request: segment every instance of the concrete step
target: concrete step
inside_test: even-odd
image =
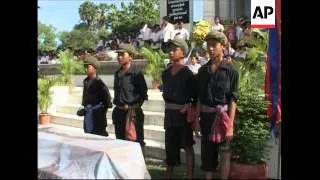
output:
[[[156,112],[148,111],[144,109],[144,113],[145,117],[144,124],[147,125],[151,125],[162,126],[163,128],[164,122],[164,111],[160,112]],[[67,104],[65,105],[57,105],[56,109],[56,113],[68,114],[72,115],[76,115],[76,113],[81,106],[82,105],[72,104]],[[112,122],[112,115],[113,107],[112,109],[108,109],[107,116],[108,121]],[[82,117],[81,119],[83,119]]]
[[[163,160],[165,160],[166,156],[165,151],[165,144],[162,142],[155,141],[153,140],[145,139],[145,141],[146,145],[144,150],[145,152],[145,156]],[[201,140],[198,138],[194,138],[196,142],[194,146],[195,156],[195,164],[199,165],[201,164],[200,147]],[[49,126],[65,130],[77,132],[83,132],[83,129],[69,126],[54,124],[51,123]],[[185,153],[183,149],[182,149],[180,154],[182,163],[185,163]],[[110,132],[109,133],[109,137],[115,139],[115,134]]]
[[[52,114],[52,118],[51,123],[74,127],[83,129],[83,117],[80,117],[76,115],[65,114],[61,113],[54,113],[56,114]],[[144,133],[145,139],[152,140],[159,142],[164,143],[165,137],[164,130],[163,126],[151,125],[144,125]],[[108,119],[107,122],[108,122],[107,131],[110,133],[114,133],[114,126],[111,119]]]
[[[148,90],[148,92],[149,100],[144,102],[143,107],[142,105],[143,110],[147,111],[160,112],[164,112],[164,102],[162,96],[162,92],[161,92],[157,90]],[[82,100],[82,87],[74,87],[69,94],[68,101],[68,103],[73,104],[81,104]],[[113,100],[114,95],[114,91],[113,89],[109,89],[112,99]]]
[[[99,76],[102,80],[108,87],[109,88],[113,88],[114,82],[114,75],[112,74],[106,75],[108,74],[103,74],[99,75]],[[86,77],[86,75],[76,75],[74,76],[73,77],[73,81],[76,86],[82,87],[83,85],[83,81]],[[146,81],[146,82],[148,88],[152,88],[152,78],[148,76],[144,76]]]
[[[160,112],[164,112],[164,102],[161,98],[161,100],[153,99],[153,98],[146,101],[145,101],[142,107],[143,110],[147,111]],[[74,95],[70,95],[68,98],[68,103],[71,104],[81,104],[82,102],[82,94],[78,94]],[[113,102],[113,97],[112,100]]]
[[[155,100],[163,100],[162,96],[162,92],[160,90],[148,89],[148,93],[149,99],[151,98]],[[82,96],[83,91],[83,87],[73,87],[69,92],[70,95],[79,95],[81,94]],[[109,91],[112,98],[113,98],[114,94],[114,92],[113,88],[109,88]]]

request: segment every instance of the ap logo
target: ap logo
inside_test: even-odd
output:
[[[275,0],[251,0],[251,27],[254,28],[274,28],[275,26]]]

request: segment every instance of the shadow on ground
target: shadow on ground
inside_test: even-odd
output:
[[[165,170],[166,166],[165,162],[163,160],[155,159],[150,157],[146,157],[146,161],[147,167],[152,179],[163,179],[164,177]],[[174,168],[173,177],[173,179],[186,179],[187,177],[186,165],[185,164],[181,164],[181,165]],[[199,166],[195,165],[195,179],[204,179],[205,177]]]

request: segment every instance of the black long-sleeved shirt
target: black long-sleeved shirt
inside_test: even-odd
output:
[[[187,103],[191,103],[196,106],[197,100],[197,82],[195,77],[191,71],[186,67],[184,67],[178,71],[176,75],[172,75],[171,71],[172,67],[171,65],[170,67],[163,71],[162,75],[163,87],[163,97],[165,101],[165,102],[177,104],[181,104],[182,105]]]
[[[101,103],[107,108],[111,108],[112,106],[111,100],[111,96],[108,88],[107,87],[99,77],[97,75],[97,77],[93,79],[85,78],[83,82],[84,85],[83,90],[82,105],[85,106],[89,105],[89,104],[93,106],[98,104]]]
[[[198,76],[197,74],[198,80],[198,89],[199,99],[200,103],[209,106],[213,107],[217,105],[228,105],[232,101],[236,102],[239,98],[238,92],[239,84],[239,75],[237,71],[232,64],[223,62],[215,72],[212,72],[211,69],[212,61],[209,61],[199,69]]]
[[[131,66],[126,73],[122,73],[121,68],[116,71],[114,75],[114,98],[113,103],[118,106],[123,106],[124,104],[133,105],[138,103],[138,104],[142,105],[144,101],[148,99],[147,91],[148,91],[147,85],[144,76],[142,72]]]

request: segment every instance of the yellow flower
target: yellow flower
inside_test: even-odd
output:
[[[206,36],[211,30],[211,26],[210,22],[202,20],[203,21],[198,22],[195,26],[193,32],[193,40],[196,42],[200,43],[204,41]]]

